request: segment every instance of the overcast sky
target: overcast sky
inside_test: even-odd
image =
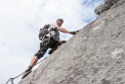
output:
[[[77,30],[82,28],[82,27],[96,19],[96,14],[94,13],[94,9],[99,5],[103,3],[103,0],[0,0],[0,84],[5,84],[5,83],[9,78],[14,77],[21,73],[26,69],[29,64],[30,61],[34,54],[38,51],[40,42],[38,38],[38,34],[40,27],[44,26],[44,24],[53,23],[59,18],[63,18],[64,19],[64,23],[63,27],[67,29],[68,30]],[[70,35],[66,35],[61,33],[61,39],[66,40],[67,40],[72,36]],[[20,79],[20,78],[15,80],[16,84]]]

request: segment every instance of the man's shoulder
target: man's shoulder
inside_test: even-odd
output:
[[[50,23],[50,28],[55,29],[57,27],[56,24],[52,23],[51,25]]]

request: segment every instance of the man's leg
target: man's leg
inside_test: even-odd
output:
[[[29,67],[28,65],[28,69],[25,71],[31,71],[31,69],[35,66],[38,61],[38,57],[36,56],[34,56],[31,61]]]
[[[63,44],[67,42],[64,40],[62,41],[60,41],[57,47],[58,48]]]
[[[36,64],[41,57],[43,57],[43,56],[46,52],[48,48],[48,47],[47,43],[46,45],[41,43],[40,45],[40,49],[34,56],[31,61],[29,67],[28,65],[28,69],[26,69],[24,75],[23,74],[22,79],[26,77],[31,71],[32,69]]]
[[[29,66],[30,66],[34,67],[36,64],[38,60],[38,57],[36,56],[34,56],[31,61]]]
[[[67,42],[65,41],[59,41],[61,42],[56,41],[56,43],[54,43],[52,48],[49,52],[50,55],[63,44]]]

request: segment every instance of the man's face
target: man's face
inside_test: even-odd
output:
[[[59,27],[62,26],[63,22],[60,20],[59,19],[56,23]]]

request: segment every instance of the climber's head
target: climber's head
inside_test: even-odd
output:
[[[56,24],[60,27],[63,23],[64,22],[63,19],[58,19],[56,22]]]

